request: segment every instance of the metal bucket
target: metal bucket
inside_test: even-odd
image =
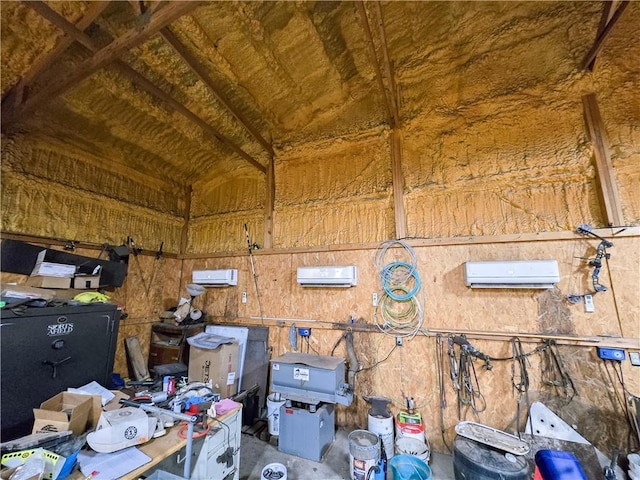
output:
[[[369,469],[377,465],[380,458],[380,440],[378,436],[366,430],[354,430],[348,435],[350,456],[350,474],[351,480],[365,480]]]

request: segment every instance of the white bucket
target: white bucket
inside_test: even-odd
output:
[[[376,416],[369,413],[368,418],[368,430],[373,433],[381,437],[382,442],[384,446],[387,459],[393,458],[394,454],[394,420],[392,416],[385,417],[381,416]]]
[[[276,398],[280,398],[280,394],[270,394],[267,398],[267,408],[268,430],[270,435],[275,436],[279,435],[279,423],[280,407],[285,404],[285,400],[276,400]]]
[[[421,414],[410,414],[406,412],[400,412],[396,419],[396,438],[407,437],[414,438],[424,442],[426,439]]]
[[[349,441],[350,459],[350,476],[351,480],[367,480],[366,477],[370,468],[376,466],[379,460],[380,444],[380,439],[374,434],[366,430],[353,430],[348,437]]]
[[[262,471],[261,476],[261,480],[287,480],[287,471],[286,467],[282,464],[278,463],[272,463],[265,466]]]
[[[430,449],[429,444],[415,438],[404,436],[406,437],[399,437],[396,441],[395,445],[396,453],[399,455],[407,455],[414,456],[428,464],[430,457]]]

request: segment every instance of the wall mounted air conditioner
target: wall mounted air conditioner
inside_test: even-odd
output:
[[[297,272],[297,282],[304,287],[349,287],[357,285],[357,266],[308,266],[306,267],[298,267]]]
[[[192,273],[192,282],[206,287],[216,287],[233,286],[237,285],[238,278],[237,277],[237,269],[220,269],[216,270],[194,270]]]
[[[560,279],[557,260],[528,260],[526,261],[488,261],[466,262],[464,271],[465,275],[465,284],[472,288],[521,288],[544,289],[553,288]]]

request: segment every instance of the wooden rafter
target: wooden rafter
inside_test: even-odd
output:
[[[389,58],[381,8],[376,1],[380,40],[384,66],[389,84],[389,93],[385,87],[379,61],[377,55],[365,7],[362,1],[356,2],[367,41],[371,58],[376,74],[376,78],[381,92],[383,96],[388,122],[391,127],[390,145],[391,155],[392,184],[394,204],[394,215],[395,235],[398,239],[406,237],[406,219],[404,205],[404,184],[402,170],[402,154],[401,137],[398,129],[400,125],[398,105],[394,76],[393,66]]]
[[[266,168],[229,139],[190,110],[185,106],[166,93],[146,78],[123,61],[119,60],[114,62],[114,66],[124,75],[139,86],[166,103],[173,109],[201,128],[208,134],[214,137],[263,173],[266,173]]]
[[[362,1],[356,1],[356,5],[367,41],[368,48],[379,88],[383,97],[387,120],[390,125],[393,121],[391,111],[390,102],[384,86],[382,75],[376,53],[375,46],[372,35],[364,4]]]
[[[593,45],[582,61],[581,66],[584,69],[592,69],[596,58],[603,45],[604,41],[611,31],[613,27],[617,22],[628,5],[630,0],[623,0],[609,20],[611,5],[605,3],[605,7],[596,38]],[[608,19],[603,21],[602,19]]]
[[[5,113],[8,109],[15,109],[26,100],[26,94],[39,75],[58,59],[75,40],[71,37],[66,35],[61,38],[56,46],[51,50],[41,55],[37,58],[29,72],[13,87],[8,92],[2,102],[2,115],[4,119]],[[97,1],[91,3],[83,17],[75,25],[78,30],[83,31],[90,26],[93,21],[100,15],[109,4],[109,1]],[[30,6],[36,2],[26,2]]]
[[[97,51],[94,55],[83,62],[74,70],[53,80],[16,108],[7,111],[3,118],[3,124],[7,125],[32,112],[48,101],[60,95],[96,71],[111,63],[132,48],[142,43],[161,29],[202,4],[200,1],[185,1],[181,2],[172,2],[160,9],[145,22],[116,39],[108,45]]]
[[[608,225],[624,225],[622,208],[620,203],[619,194],[610,156],[610,150],[605,128],[600,113],[597,100],[594,94],[582,96],[586,125],[593,145],[595,158],[596,162],[597,178],[600,188],[601,198],[604,208],[606,217],[604,222]]]
[[[173,109],[197,125],[210,135],[232,150],[250,163],[264,173],[266,171],[265,167],[254,159],[217,130],[195,114],[185,106],[166,93],[131,67],[125,62],[116,58],[113,62],[113,66],[125,76],[148,92],[166,103]],[[44,17],[78,41],[92,52],[96,52],[100,51],[98,47],[91,38],[81,31],[77,30],[75,26],[44,4],[40,4],[37,11],[42,12],[47,16]]]
[[[398,104],[396,94],[396,86],[391,62],[389,58],[385,31],[381,7],[379,2],[375,2],[377,10],[381,43],[381,48],[383,55],[384,65],[389,85],[389,99],[391,115],[391,124],[392,128],[398,127],[400,124]]]
[[[192,71],[208,88],[217,100],[225,107],[227,111],[233,115],[236,119],[268,153],[273,157],[274,151],[270,143],[265,140],[255,127],[235,108],[231,104],[220,88],[216,85],[200,62],[186,48],[167,26],[160,30],[160,34],[165,40],[183,60]]]

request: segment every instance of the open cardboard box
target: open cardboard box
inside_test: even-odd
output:
[[[231,343],[224,343],[213,349],[204,348],[200,348],[192,344],[190,346],[190,351],[188,371],[188,378],[190,382],[205,382],[212,381],[213,392],[220,393],[221,398],[229,398],[237,393],[238,382],[237,373],[239,344],[237,340],[233,339]]]
[[[90,413],[92,408],[93,400],[91,396],[66,392],[62,392],[42,403],[39,409],[33,409],[35,419],[32,433],[47,432],[58,432],[67,430],[71,430],[74,435],[80,435],[84,433],[86,428]]]

